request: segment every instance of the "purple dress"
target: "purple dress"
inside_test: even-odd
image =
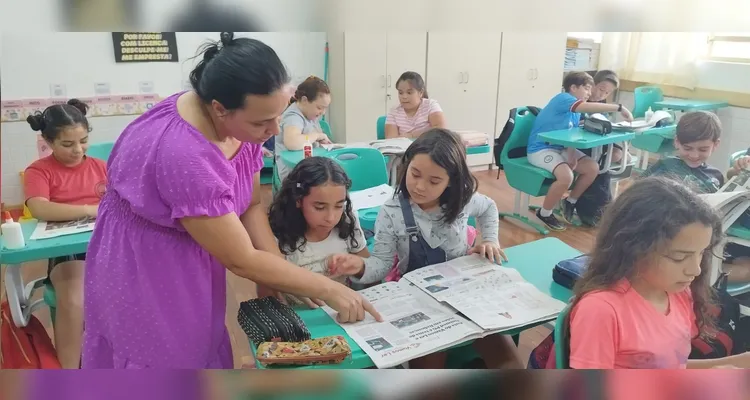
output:
[[[179,218],[197,216],[217,217],[233,212],[240,216],[249,208],[253,190],[253,177],[263,166],[261,145],[243,143],[235,157],[228,161],[221,151],[178,114],[176,103],[180,93],[166,99],[128,125],[116,142],[108,162],[108,187],[99,207],[98,219],[87,253],[84,292],[85,303],[84,318],[85,327],[82,360],[82,368],[233,368],[233,360],[230,340],[225,325],[226,299],[226,274],[224,266],[192,239],[179,222]]]

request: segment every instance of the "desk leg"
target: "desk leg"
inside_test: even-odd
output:
[[[21,327],[27,326],[32,313],[44,304],[44,300],[41,299],[31,303],[31,297],[34,290],[44,286],[44,281],[46,277],[35,280],[25,285],[21,275],[21,264],[16,265],[7,265],[5,273],[5,288],[7,293],[11,316],[16,326]]]

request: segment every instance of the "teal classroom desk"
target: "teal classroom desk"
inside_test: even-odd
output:
[[[615,132],[605,135],[600,135],[586,131],[581,128],[572,128],[574,129],[559,130],[539,133],[538,137],[549,143],[566,147],[570,147],[578,149],[592,149],[598,147],[631,140],[635,137],[635,133],[631,132]]]
[[[557,262],[580,255],[579,251],[569,246],[556,238],[545,238],[535,241],[507,248],[505,252],[509,260],[505,266],[518,270],[525,280],[532,284],[538,289],[556,299],[567,303],[572,296],[572,292],[568,289],[555,283],[552,278],[552,271]],[[343,328],[321,309],[311,310],[298,310],[298,312],[311,333],[312,337],[319,337],[337,335],[343,335],[351,346],[352,356],[340,364],[297,367],[281,367],[284,368],[323,369],[327,368],[340,369],[355,369],[370,368],[376,366],[356,342],[348,336]],[[542,324],[543,322],[503,332],[508,335],[517,335],[526,330]],[[257,346],[250,341],[251,348],[254,355]],[[258,368],[264,368],[259,363]]]
[[[22,278],[20,269],[22,263],[56,257],[76,254],[85,252],[93,232],[87,232],[41,240],[29,240],[37,224],[36,220],[22,223],[26,247],[18,250],[6,250],[2,244],[2,238],[0,238],[0,263],[6,264],[4,284],[8,295],[8,299],[14,323],[18,326],[26,326],[31,314],[44,301],[40,300],[32,304],[30,300],[34,289],[42,286],[42,279],[25,284]]]
[[[665,100],[654,103],[654,106],[662,109],[666,109],[682,111],[696,111],[700,110],[709,111],[713,111],[730,106],[726,101],[709,101],[685,99],[674,99],[672,100]]]

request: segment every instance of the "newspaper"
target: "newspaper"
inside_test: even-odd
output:
[[[730,186],[737,184],[730,180],[725,186],[721,188],[719,192],[715,193],[698,195],[705,201],[714,208],[718,212],[722,219],[722,227],[724,232],[736,222],[750,207],[750,191],[743,189],[732,188],[733,191],[726,191]]]
[[[419,357],[442,350],[467,340],[483,336],[482,329],[433,299],[405,280],[398,282],[389,282],[366,289],[359,292],[376,308],[383,318],[384,322],[378,322],[367,313],[365,320],[355,323],[340,324],[346,332],[372,360],[378,368],[390,368]],[[335,320],[337,312],[329,307],[325,307],[326,312]]]
[[[380,184],[382,185],[363,190],[350,192],[349,195],[353,209],[358,210],[369,208],[382,206],[383,204],[394,196],[394,188],[386,184]]]
[[[94,229],[95,218],[85,218],[73,221],[53,222],[39,221],[30,237],[31,240],[37,240],[48,239],[61,236],[74,234],[91,231]]]
[[[378,368],[389,368],[422,356],[440,351],[458,344],[515,328],[555,319],[566,305],[542,293],[523,279],[517,271],[494,264],[482,257],[474,255],[463,257],[408,273],[398,282],[388,282],[360,291],[365,298],[370,301],[385,320],[377,323],[368,313],[363,321],[351,324],[340,324],[346,332],[368,355]],[[325,307],[326,312],[335,320],[336,312],[329,307]]]
[[[564,309],[565,304],[546,295],[524,280],[516,270],[499,266],[478,255],[471,255],[458,258],[447,262],[418,269],[404,275],[406,279],[436,299],[452,307],[485,330],[507,330],[535,323],[554,319]]]

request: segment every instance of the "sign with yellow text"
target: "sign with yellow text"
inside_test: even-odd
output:
[[[175,32],[112,32],[115,60],[117,63],[130,62],[178,62],[178,55]]]

